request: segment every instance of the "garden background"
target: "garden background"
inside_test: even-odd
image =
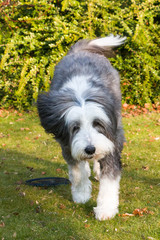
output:
[[[159,34],[160,30],[160,9],[158,0],[118,0],[114,1],[102,0],[79,1],[75,0],[39,0],[27,1],[23,0],[17,1],[5,0],[0,2],[0,90],[0,102],[3,107],[15,107],[19,109],[27,109],[35,103],[39,92],[48,90],[54,71],[54,67],[67,52],[71,45],[80,39],[85,38],[91,39],[112,33],[127,37],[126,44],[117,51],[117,57],[111,60],[112,64],[119,70],[121,77],[121,82],[123,99],[123,103],[132,104],[143,106],[147,103],[151,104],[159,102],[160,84],[160,50],[159,46],[160,42],[160,38]]]

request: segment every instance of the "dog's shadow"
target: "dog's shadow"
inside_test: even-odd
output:
[[[94,196],[91,197],[89,201],[83,204],[84,203],[79,203],[73,202],[72,196],[71,193],[71,184],[63,185],[61,185],[53,187],[51,188],[54,190],[54,194],[60,199],[62,199],[70,202],[74,206],[78,209],[80,209],[84,211],[85,215],[89,217],[94,216],[93,207],[96,207],[96,200],[98,192],[97,190],[99,185],[99,182],[95,179],[93,175],[91,175],[90,179],[92,183],[92,185]],[[97,192],[95,195],[95,191]]]

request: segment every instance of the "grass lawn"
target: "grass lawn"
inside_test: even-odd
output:
[[[25,180],[38,177],[51,177],[56,176],[68,178],[67,166],[61,155],[61,150],[59,146],[52,137],[46,134],[40,125],[38,117],[35,112],[27,113],[19,113],[12,111],[8,112],[1,112],[0,123],[0,240],[22,239],[33,240],[99,240],[106,239],[119,240],[160,239],[160,128],[159,115],[155,113],[126,118],[123,119],[125,133],[127,141],[122,155],[123,169],[121,183],[119,214],[112,220],[100,222],[94,219],[93,208],[96,204],[99,183],[95,181],[93,175],[91,178],[93,190],[92,194],[92,198],[87,204],[76,204],[72,201],[70,189],[70,185],[48,188],[47,189],[28,186],[24,184]],[[126,216],[122,214],[128,213],[131,214],[136,209],[148,208],[143,214],[143,216]]]

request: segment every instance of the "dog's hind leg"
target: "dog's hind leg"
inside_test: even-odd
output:
[[[97,207],[94,208],[95,215],[96,219],[101,220],[106,220],[112,218],[118,213],[119,197],[119,192],[120,172],[120,163],[116,162],[113,155],[110,155],[100,161],[101,172],[100,179],[100,183],[99,192],[97,200]]]
[[[83,203],[87,202],[90,199],[92,190],[91,181],[89,180],[90,172],[91,174],[90,170],[89,163],[85,161],[81,161],[75,165],[69,165],[69,178],[71,182],[71,189],[73,201],[79,203]]]
[[[96,160],[94,160],[93,171],[95,174],[95,178],[98,182],[100,179],[100,163]]]

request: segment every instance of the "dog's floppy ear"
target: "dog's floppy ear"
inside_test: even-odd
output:
[[[111,35],[108,36],[103,38],[99,38],[92,40],[82,40],[78,41],[75,45],[73,45],[68,53],[68,54],[75,53],[81,51],[88,51],[94,53],[100,54],[105,56],[106,57],[114,57],[115,55],[114,51],[113,50],[114,48],[119,46],[125,43],[126,37],[122,37],[122,39],[119,35],[115,36],[111,34]]]
[[[37,102],[37,106],[39,115],[41,122],[41,124],[44,128],[47,133],[52,133],[57,138],[62,137],[64,129],[64,120],[61,116],[63,112],[63,111],[61,108],[61,102],[64,100],[59,99],[59,95],[55,94],[57,93],[47,92],[49,93],[46,93],[39,95]]]
[[[37,106],[39,115],[41,122],[41,124],[47,133],[49,133],[54,134],[55,138],[57,139],[61,138],[62,140],[67,138],[68,134],[68,130],[66,126],[64,116],[65,118],[65,113],[69,107],[70,108],[74,103],[73,98],[71,92],[69,95],[69,89],[66,93],[66,91],[61,91],[61,93],[55,91],[51,91],[47,93],[40,94],[37,101]]]

